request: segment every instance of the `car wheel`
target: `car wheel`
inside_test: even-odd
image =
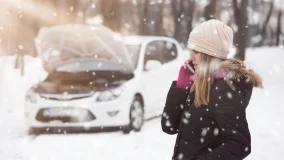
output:
[[[131,105],[129,116],[130,120],[130,124],[129,125],[124,127],[122,130],[124,134],[128,134],[129,133],[133,130],[137,132],[140,131],[143,125],[144,121],[144,109],[143,105],[142,100],[140,97],[136,96],[135,97]]]
[[[30,129],[29,127],[28,135],[33,135],[37,136],[44,133],[44,129],[40,128],[35,128],[31,127]]]

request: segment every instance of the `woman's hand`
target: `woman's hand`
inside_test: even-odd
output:
[[[193,73],[187,68],[186,63],[185,61],[184,66],[182,66],[180,67],[179,74],[177,80],[177,87],[180,88],[186,89],[187,87],[191,87],[191,86],[193,83],[191,79],[190,80],[190,76],[191,76],[195,73]]]

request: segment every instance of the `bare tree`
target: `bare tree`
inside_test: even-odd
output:
[[[101,0],[100,2],[101,6],[101,10],[103,19],[103,24],[111,29],[115,31],[120,31],[121,29],[121,2],[117,0]]]
[[[175,28],[174,33],[174,38],[178,40],[179,41],[180,41],[180,37],[181,25],[181,16],[184,12],[184,1],[186,0],[173,0],[171,1],[172,11],[174,19]]]
[[[261,30],[261,34],[262,38],[260,42],[259,41],[259,46],[262,46],[264,43],[264,41],[266,37],[267,30],[267,26],[269,23],[272,13],[274,9],[274,0],[271,0],[269,3],[269,10],[264,22],[263,23]]]
[[[248,27],[247,23],[248,19],[248,11],[247,13],[248,1],[246,0],[233,0],[233,4],[235,20],[237,27],[238,25],[238,30],[236,36],[236,41],[237,53],[235,57],[239,59],[244,60],[245,58],[245,51],[247,43]]]
[[[140,26],[140,34],[143,35],[147,35],[149,34],[147,25],[148,21],[148,11],[149,13],[148,9],[149,3],[150,0],[144,0],[144,4],[141,5],[142,9],[142,12]]]
[[[158,14],[156,25],[156,31],[155,31],[157,35],[161,35],[160,36],[164,35],[163,22],[163,14],[164,4],[164,0],[161,0],[159,5],[159,9]]]
[[[282,14],[283,14],[282,8],[280,8],[278,12],[277,23],[277,31],[276,36],[277,34],[276,43],[277,46],[280,45],[280,38],[282,34],[281,28],[282,28],[281,22],[282,18]]]
[[[203,17],[207,20],[209,20],[215,17],[216,5],[216,0],[210,0],[210,4],[209,2],[208,4],[205,8],[204,10],[204,14]]]
[[[188,0],[189,4],[189,8],[188,6],[186,13],[187,11],[187,19],[186,17],[187,25],[188,33],[190,33],[192,29],[192,25],[195,7],[195,0]]]

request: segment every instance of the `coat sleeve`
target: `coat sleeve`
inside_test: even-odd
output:
[[[168,92],[164,109],[162,115],[161,122],[162,130],[166,133],[171,134],[175,134],[178,132],[181,116],[183,109],[185,105],[187,95],[187,91],[184,89],[178,88],[176,85],[176,81],[173,81],[173,82]]]
[[[245,111],[247,102],[244,102],[245,99],[244,96],[236,91],[234,91],[225,83],[220,85],[224,86],[219,93],[212,97],[217,100],[213,110],[216,121],[219,126],[219,132],[225,140],[216,148],[212,148],[210,153],[202,157],[197,160],[213,160],[217,159],[228,160],[226,159],[235,160],[239,160],[243,159],[249,155],[251,151],[251,138],[246,117]]]

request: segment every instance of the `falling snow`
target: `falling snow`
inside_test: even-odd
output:
[[[169,127],[172,126],[169,120],[167,120],[165,124],[168,128]]]
[[[19,80],[18,72],[8,68],[8,65],[12,66],[12,62],[5,65],[1,62],[1,75],[3,75],[1,81],[1,106],[13,106],[8,109],[1,107],[0,118],[1,129],[0,136],[0,140],[8,145],[2,145],[0,156],[6,157],[2,159],[41,159],[45,160],[50,159],[99,159],[114,158],[110,154],[114,149],[117,150],[116,155],[119,159],[153,159],[162,156],[162,159],[169,159],[172,153],[173,148],[176,136],[167,135],[162,132],[160,126],[160,119],[156,119],[146,122],[142,131],[137,134],[122,135],[121,132],[102,133],[57,135],[46,135],[35,137],[26,135],[26,129],[21,118],[23,106],[21,100],[27,83],[35,83],[40,79],[35,79],[34,75],[38,75],[41,79],[45,75],[41,68],[33,62],[31,60],[27,66],[26,81]],[[252,160],[257,159],[262,160],[269,159],[283,159],[282,151],[283,141],[283,114],[283,107],[281,107],[283,103],[283,74],[277,74],[280,65],[282,72],[284,65],[282,61],[284,57],[279,58],[273,58],[277,63],[277,67],[273,68],[273,64],[269,65],[272,69],[272,73],[270,79],[265,65],[263,69],[263,63],[258,63],[259,71],[264,76],[265,90],[261,90],[255,89],[253,96],[247,110],[247,116],[251,130],[253,151],[250,156],[245,159]],[[268,56],[261,56],[261,52],[269,53],[269,56],[279,55],[271,49],[267,50],[263,49],[259,54],[259,49],[253,49],[247,56],[248,60],[252,60],[263,59],[265,63]],[[148,155],[142,154],[149,149],[149,146],[154,146],[150,149],[158,151]],[[10,90],[9,86],[17,86],[17,91]],[[158,137],[150,141],[144,139],[152,136]],[[219,135],[219,130],[214,128],[214,135]],[[76,156],[72,157],[69,153],[80,153]],[[251,149],[248,147],[243,147],[246,152]],[[132,154],[125,154],[125,150],[128,150]],[[56,132],[66,133],[63,129]],[[204,139],[200,139],[200,143],[204,143]],[[8,90],[12,92],[2,92]],[[123,146],[118,148],[114,146]],[[47,155],[43,158],[41,155]]]
[[[232,93],[231,92],[227,92],[227,97],[230,99],[232,99]]]
[[[202,135],[204,137],[207,133],[208,132],[207,128],[203,128],[201,133],[201,137]]]
[[[219,128],[215,128],[214,131],[214,135],[217,136],[218,136],[219,132]]]
[[[178,158],[179,159],[183,159],[184,155],[181,153],[179,153]]]

